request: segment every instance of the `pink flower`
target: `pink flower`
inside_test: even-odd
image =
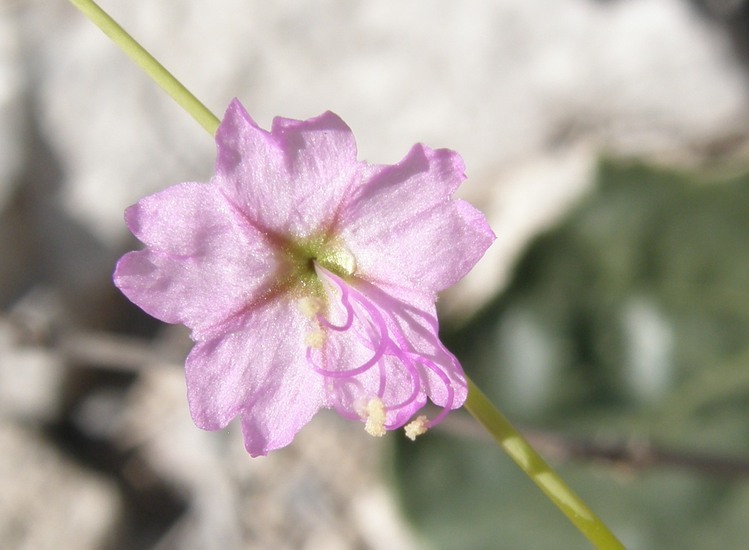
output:
[[[306,121],[275,118],[271,132],[260,129],[236,99],[229,107],[216,135],[218,155],[215,175],[209,183],[182,183],[147,197],[126,211],[127,226],[146,248],[126,254],[117,265],[113,280],[127,297],[151,315],[168,323],[182,323],[191,329],[195,345],[186,360],[187,392],[192,418],[201,429],[219,430],[239,415],[248,452],[255,457],[286,445],[321,407],[335,408],[342,416],[366,422],[367,431],[376,436],[407,424],[407,434],[413,438],[463,404],[467,391],[461,366],[439,341],[435,307],[436,293],[454,284],[470,270],[495,238],[482,214],[465,202],[450,197],[464,178],[462,160],[455,152],[416,145],[396,166],[371,165],[358,161],[354,136],[342,120],[330,112]],[[412,418],[428,398],[443,409],[434,419]]]

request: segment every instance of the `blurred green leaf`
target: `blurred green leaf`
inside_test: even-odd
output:
[[[709,179],[637,165],[608,163],[601,164],[598,184],[561,225],[535,241],[519,263],[509,289],[472,324],[445,337],[472,376],[511,419],[584,437],[641,438],[679,449],[749,457],[749,176]],[[431,433],[416,445],[399,447],[396,472],[408,513],[436,548],[582,548],[586,543],[498,449]],[[625,475],[613,468],[579,463],[565,466],[560,472],[631,549],[685,548],[704,549],[739,547],[736,542],[749,540],[749,481],[712,478],[702,473],[661,469]]]

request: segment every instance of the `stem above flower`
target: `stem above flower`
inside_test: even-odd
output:
[[[216,132],[220,122],[218,118],[144,48],[127,33],[115,20],[93,1],[89,0],[70,0],[82,13],[98,27],[156,83],[208,132],[212,135]]]

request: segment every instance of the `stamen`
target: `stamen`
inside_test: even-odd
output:
[[[342,281],[340,282],[335,278],[333,279],[341,293],[341,303],[347,311],[347,318],[343,325],[335,325],[321,315],[318,315],[318,320],[321,325],[332,330],[338,331],[340,332],[348,330],[352,325],[354,317],[354,310],[350,303],[349,295],[349,291],[346,285]]]
[[[353,325],[354,311],[349,299],[349,293],[361,305],[368,314],[371,325],[379,335],[378,343],[371,358],[360,366],[352,369],[342,370],[331,370],[315,365],[312,360],[311,347],[307,348],[307,359],[315,371],[325,376],[336,378],[345,378],[362,374],[378,363],[385,353],[390,341],[387,335],[387,327],[384,320],[375,307],[370,304],[358,293],[350,293],[348,286],[331,273],[329,276],[341,290],[341,300],[348,312],[347,322],[342,326],[333,325],[324,318],[318,315],[319,325],[338,331],[348,330]],[[369,340],[364,343],[369,346],[372,342]]]
[[[413,389],[409,397],[400,403],[388,407],[388,410],[396,410],[407,406],[417,398],[421,389],[421,381],[418,373],[413,363],[406,356],[402,357],[399,356],[402,364],[408,372],[413,382]]]
[[[365,372],[380,361],[384,353],[387,342],[383,340],[375,353],[369,360],[358,367],[352,369],[342,370],[333,370],[323,368],[315,364],[312,355],[312,347],[308,345],[306,356],[308,362],[316,372],[324,376],[334,378],[347,378],[356,376]]]
[[[385,435],[386,431],[385,427],[386,413],[384,403],[378,398],[371,398],[367,404],[365,412],[366,421],[365,424],[365,431],[375,437],[381,437]]]
[[[428,419],[425,415],[419,415],[416,419],[409,423],[404,427],[406,436],[413,441],[415,441],[416,437],[422,435],[427,432],[430,426]]]
[[[454,399],[454,390],[451,382],[445,372],[430,361],[422,361],[422,364],[434,372],[441,380],[445,385],[448,395],[445,404],[440,412],[433,420],[429,422],[429,427],[432,427],[438,424],[445,418],[452,408],[452,406]]]
[[[323,308],[323,303],[321,299],[317,297],[311,296],[305,296],[298,301],[298,305],[303,314],[310,319],[314,319]]]
[[[325,254],[319,260],[333,269],[344,276],[352,276],[356,270],[356,260],[354,256],[349,250],[342,246],[338,246]]]
[[[307,360],[314,371],[330,379],[329,394],[332,398],[331,405],[348,417],[353,415],[365,421],[365,430],[373,436],[382,436],[389,430],[398,428],[419,407],[430,370],[444,385],[443,409],[431,421],[425,416],[419,416],[405,426],[406,436],[412,440],[443,420],[453,407],[456,390],[449,372],[449,365],[442,365],[436,357],[414,351],[402,323],[417,331],[416,338],[429,338],[432,344],[447,357],[452,357],[421,322],[436,330],[436,319],[406,304],[393,303],[388,296],[379,294],[363,281],[357,281],[356,286],[351,286],[323,265],[316,264],[315,268],[328,293],[330,301],[345,309],[346,321],[338,326],[319,313],[315,317],[322,335],[309,334],[307,341]],[[368,360],[352,368],[345,364],[330,363],[329,359],[336,360],[340,346],[373,350],[373,354]],[[411,385],[408,397],[404,397],[404,378],[405,374]],[[347,333],[346,340],[336,340],[336,333]],[[378,390],[371,385],[379,378]],[[379,370],[378,375],[370,371],[374,366]],[[432,397],[432,391],[427,388],[427,392]]]
[[[305,338],[305,345],[310,348],[317,349],[321,349],[325,341],[325,334],[322,330],[318,329],[314,331],[307,334]]]

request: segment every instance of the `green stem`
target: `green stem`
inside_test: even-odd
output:
[[[465,406],[481,425],[489,431],[498,443],[523,470],[590,541],[597,548],[603,550],[619,550],[624,548],[598,517],[580,500],[504,417],[473,382],[468,378],[469,394]],[[220,122],[207,108],[103,10],[91,0],[69,0],[106,34],[191,116],[213,136]]]
[[[93,0],[70,0],[77,8],[97,26],[127,55],[140,67],[168,94],[207,131],[212,135],[216,132],[220,122],[218,118],[148,52],[99,6]]]
[[[570,520],[581,533],[597,548],[603,550],[617,550],[625,548],[604,524],[552,469],[535,450],[497,409],[480,389],[467,377],[469,392],[464,406],[475,419],[488,431],[499,445],[543,492]]]

